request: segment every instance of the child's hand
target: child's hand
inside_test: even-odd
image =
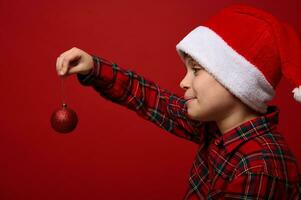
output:
[[[71,49],[64,52],[57,58],[56,65],[56,70],[58,75],[62,76],[66,76],[77,73],[85,75],[89,73],[89,72],[93,67],[93,58],[87,53],[75,47],[71,48]]]

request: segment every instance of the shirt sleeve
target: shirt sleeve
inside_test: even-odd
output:
[[[224,191],[220,190],[214,191],[211,196],[211,199],[258,199],[262,200],[269,199],[300,199],[301,196],[300,191],[300,183],[297,182],[293,183],[288,182],[281,178],[264,173],[256,173],[248,171],[240,175],[232,180],[231,182],[227,183],[226,189]]]
[[[186,100],[167,90],[160,87],[152,81],[146,79],[142,76],[130,70],[126,70],[114,63],[103,58],[93,55],[93,61],[94,65],[90,72],[87,75],[77,74],[78,79],[81,84],[85,86],[91,86],[103,97],[108,100],[126,107],[131,110],[135,111],[140,117],[152,122],[161,128],[175,135],[199,144],[203,141],[205,132],[209,127],[206,123],[190,119],[187,115],[187,108],[185,102]]]

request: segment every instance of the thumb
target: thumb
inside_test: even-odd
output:
[[[67,74],[69,70],[69,68],[73,68],[71,67],[78,65],[79,59],[80,61],[81,56],[77,54],[70,54],[66,56],[61,59],[61,75],[67,75]]]
[[[79,73],[83,71],[83,64],[79,64],[70,68],[69,69],[67,72],[68,75],[75,74]]]

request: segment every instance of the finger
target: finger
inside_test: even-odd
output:
[[[81,70],[82,66],[80,65],[75,66],[77,67],[73,67],[68,70],[67,74],[69,75],[73,74],[77,74],[77,73],[81,72]]]
[[[63,57],[62,56],[61,61],[60,67],[61,66],[60,74],[63,75],[68,71],[68,62],[66,58],[67,57]]]
[[[56,69],[58,76],[60,74],[59,65],[58,66],[60,57],[57,57],[56,62]]]
[[[58,61],[58,71],[62,71],[63,69],[63,64],[62,66],[63,60],[66,56],[67,55],[76,50],[78,49],[74,47],[66,51],[61,54],[60,55]]]
[[[80,71],[80,67],[79,69],[80,66],[76,66],[78,67],[73,67],[69,69],[68,74],[69,75],[78,73]]]
[[[63,65],[62,65],[64,58],[62,55],[60,58],[59,56],[58,63],[58,69],[59,75],[63,75]]]
[[[70,54],[66,55],[63,59],[62,64],[63,68],[62,69],[62,73],[63,75],[67,73],[71,68],[73,68],[72,64],[76,66],[77,64],[78,63],[73,61],[77,61],[81,56],[76,52],[71,52]]]
[[[58,65],[57,70],[59,75],[63,75],[63,69],[62,64],[64,57],[60,56],[62,57],[59,57],[57,63],[58,61],[57,67]]]
[[[60,55],[57,59],[57,65],[56,63],[57,67],[56,66],[57,70],[57,73],[62,76],[68,71],[68,68],[71,60],[75,58],[68,58],[69,55],[79,54],[79,52],[80,52],[78,48],[74,47],[66,51],[61,54]],[[65,59],[67,59],[67,63],[66,63]]]
[[[78,48],[74,47],[70,49],[62,53],[61,53],[59,57],[63,57],[68,54],[74,51],[80,50]]]

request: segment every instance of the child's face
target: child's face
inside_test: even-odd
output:
[[[221,119],[227,115],[229,115],[231,110],[232,110],[237,102],[234,96],[217,81],[201,66],[188,55],[185,58],[185,64],[187,71],[186,75],[180,83],[180,87],[185,90],[185,99],[193,98],[187,102],[187,111],[189,116],[193,119],[201,121],[215,121]]]

